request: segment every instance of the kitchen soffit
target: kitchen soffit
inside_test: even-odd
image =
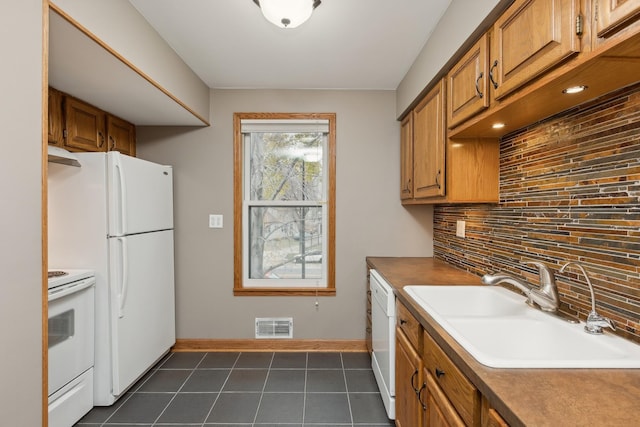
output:
[[[49,19],[49,85],[138,125],[175,125],[198,126],[204,125],[202,121],[152,84],[57,13],[50,10]]]

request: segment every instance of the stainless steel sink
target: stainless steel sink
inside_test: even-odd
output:
[[[611,334],[591,335],[584,332],[584,324],[572,324],[525,305],[525,297],[503,288],[484,286],[408,286],[403,289],[466,350],[483,365],[499,368],[640,368],[640,345]]]

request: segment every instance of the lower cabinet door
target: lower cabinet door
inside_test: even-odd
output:
[[[396,328],[396,377],[396,427],[418,427],[422,425],[423,411],[422,405],[418,399],[418,393],[423,386],[422,376],[423,368],[421,357],[411,344],[400,328]]]
[[[424,375],[426,382],[426,415],[424,421],[424,427],[465,427],[464,423],[456,411],[430,373],[425,370]]]

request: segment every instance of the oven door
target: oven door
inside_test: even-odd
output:
[[[94,278],[88,278],[49,290],[48,321],[48,396],[53,393],[93,366],[94,356]]]

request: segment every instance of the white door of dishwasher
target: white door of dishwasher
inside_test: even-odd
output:
[[[372,362],[372,368],[389,418],[393,419],[395,415],[395,299],[392,289],[374,269],[370,271],[370,285],[372,296],[372,345],[373,349]]]

